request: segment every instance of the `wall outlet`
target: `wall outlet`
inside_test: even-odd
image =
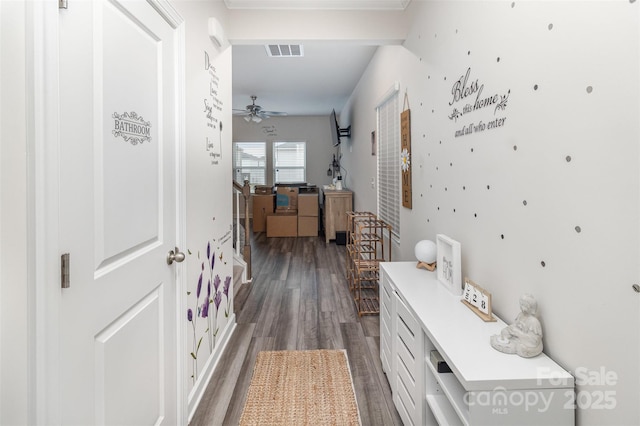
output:
[[[375,178],[373,177],[371,177],[370,182],[371,188],[375,189]]]

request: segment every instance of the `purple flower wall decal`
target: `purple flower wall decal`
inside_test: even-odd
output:
[[[213,273],[216,265],[216,251],[212,249],[212,244],[209,240],[206,245],[206,249],[208,276],[205,276],[205,263],[202,258],[201,251],[197,251],[197,258],[201,265],[201,270],[197,280],[195,292],[195,304],[187,310],[187,319],[193,331],[192,349],[190,353],[192,360],[192,373],[191,377],[194,384],[198,378],[198,355],[200,346],[206,333],[209,347],[209,356],[214,353],[216,345],[216,339],[219,329],[217,323],[223,294],[226,299],[226,306],[224,317],[229,318],[230,305],[229,294],[232,280],[232,276],[226,276],[221,289],[221,275]],[[198,316],[206,322],[206,330],[202,325],[198,326],[197,322]],[[202,293],[203,282],[206,278],[206,299]],[[192,291],[187,290],[187,296],[191,296],[190,305],[193,301]],[[222,251],[218,258],[222,259]],[[192,254],[189,249],[188,253]]]

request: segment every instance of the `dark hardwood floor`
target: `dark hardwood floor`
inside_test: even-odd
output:
[[[345,247],[333,243],[326,244],[323,237],[267,238],[263,232],[252,236],[253,282],[240,286],[235,299],[237,326],[190,424],[194,426],[209,425],[238,425],[256,357],[260,350],[346,349],[351,370],[358,404],[363,425],[387,425],[402,424],[394,407],[388,382],[381,368],[379,353],[379,316],[358,316],[345,279]]]

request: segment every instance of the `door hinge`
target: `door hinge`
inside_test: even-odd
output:
[[[66,253],[61,256],[61,288],[70,288],[70,253]]]
[[[58,0],[59,5],[59,9],[67,9],[68,7],[68,1],[66,0]]]

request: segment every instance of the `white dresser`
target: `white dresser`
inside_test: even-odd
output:
[[[436,273],[416,268],[416,262],[388,262],[381,264],[380,291],[380,342],[382,366],[391,386],[394,403],[405,425],[439,424],[446,425],[573,425],[575,421],[574,400],[574,377],[544,354],[529,359],[498,352],[489,345],[490,335],[497,334],[507,325],[499,319],[495,322],[484,322],[462,303],[459,296],[455,296],[437,281]],[[436,349],[452,371],[439,374],[429,356]]]

